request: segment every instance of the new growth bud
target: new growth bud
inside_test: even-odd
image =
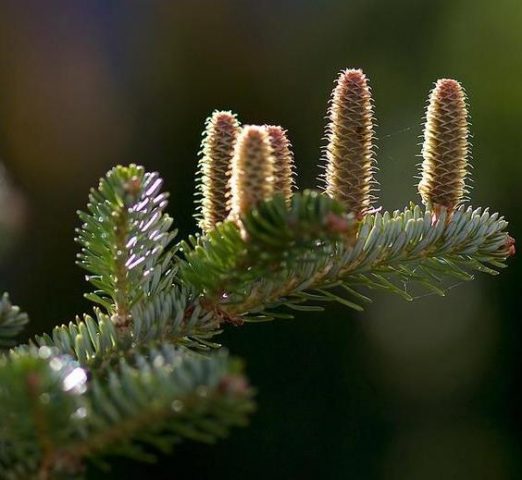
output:
[[[274,193],[282,193],[288,205],[291,199],[294,182],[294,161],[290,142],[287,137],[286,132],[281,126],[266,126],[274,158]]]
[[[373,198],[372,193],[375,184],[374,175],[375,164],[373,148],[374,131],[373,120],[373,108],[370,90],[366,76],[360,69],[348,69],[340,73],[333,93],[329,110],[329,122],[326,129],[326,134],[328,141],[326,152],[326,193],[343,204],[347,210],[359,217],[363,215],[370,209]]]
[[[240,215],[245,213],[257,205],[260,201],[270,198],[274,192],[274,184],[275,162],[268,132],[265,127],[251,125],[244,127],[238,137],[232,160],[230,214],[232,220],[237,221]]]
[[[199,164],[199,177],[198,193],[201,197],[199,201],[200,206],[199,225],[203,232],[207,232],[215,227],[217,223],[225,220],[229,213],[227,203],[230,187],[230,171],[232,158],[236,141],[240,128],[236,115],[226,111],[216,111],[207,119],[201,151],[202,155]]]
[[[468,174],[469,143],[468,138],[468,114],[465,93],[459,82],[451,79],[442,79],[437,81],[430,95],[429,102],[427,109],[422,152],[422,175],[418,189],[424,203],[433,208],[435,216],[442,206],[450,213],[459,205],[467,191],[465,181]]]

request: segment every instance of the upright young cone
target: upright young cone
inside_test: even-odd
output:
[[[294,160],[290,142],[287,137],[286,132],[282,127],[270,125],[266,127],[269,136],[274,158],[274,193],[281,193],[284,197],[287,203],[290,203],[294,181]]]
[[[274,184],[275,162],[268,132],[265,127],[251,125],[244,127],[238,137],[232,160],[230,211],[231,219],[237,220],[240,215],[251,209],[261,201],[273,195],[274,191]]]
[[[430,95],[426,116],[422,154],[423,158],[421,179],[418,185],[418,189],[424,203],[433,208],[436,215],[442,206],[450,212],[461,202],[466,192],[465,180],[468,173],[469,142],[468,123],[468,114],[465,93],[459,82],[451,79],[442,79],[437,81]]]
[[[375,182],[373,177],[375,164],[373,148],[374,131],[373,120],[373,109],[370,89],[365,75],[360,69],[348,69],[340,73],[333,93],[329,110],[329,122],[326,129],[326,134],[328,141],[326,152],[326,193],[341,202],[348,210],[361,217],[370,209],[372,200],[372,192]]]
[[[199,182],[197,190],[199,206],[199,225],[203,232],[207,232],[215,227],[217,223],[225,220],[229,213],[227,203],[230,187],[230,176],[231,162],[240,126],[236,116],[229,111],[216,111],[207,119],[201,151],[202,155],[199,164]]]

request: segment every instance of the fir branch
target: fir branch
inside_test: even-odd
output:
[[[9,347],[15,345],[15,337],[19,335],[29,321],[28,315],[25,313],[20,311],[19,307],[13,305],[11,304],[8,293],[4,293],[0,299],[0,348]]]
[[[99,367],[114,357],[118,357],[124,352],[132,348],[132,336],[119,334],[109,316],[105,314],[99,309],[95,309],[95,316],[84,315],[82,320],[78,317],[67,325],[60,325],[53,328],[51,334],[36,335],[27,345],[16,346],[13,350],[13,354],[17,355],[25,353],[35,348],[51,348],[64,355],[68,355],[85,367],[94,368]]]
[[[97,371],[100,375],[116,364],[121,358],[132,359],[136,353],[167,342],[199,351],[219,348],[220,344],[213,343],[212,338],[221,332],[221,319],[217,313],[209,311],[202,306],[197,296],[177,286],[173,286],[170,290],[158,293],[145,302],[139,302],[131,311],[133,320],[132,327],[126,335],[122,335],[108,316],[99,309],[95,309],[95,316],[85,315],[68,324],[54,327],[51,334],[37,335],[26,345],[17,346],[13,351],[17,355],[37,347],[47,347],[55,349],[61,354],[69,355],[83,366]]]
[[[59,474],[77,474],[83,470],[84,460],[93,456],[113,454],[129,455],[135,458],[151,458],[143,447],[147,445],[166,451],[182,439],[211,442],[226,435],[230,427],[244,424],[248,413],[252,410],[252,393],[236,363],[230,361],[224,352],[206,358],[165,344],[159,348],[135,354],[131,363],[121,358],[117,365],[101,375],[98,369],[90,373],[92,379],[87,383],[87,372],[67,355],[59,355],[57,350],[46,347],[34,348],[5,357],[0,365],[0,400],[6,412],[0,430],[0,473],[3,469],[15,480],[18,469],[38,480],[54,479]],[[25,467],[20,469],[20,461]]]
[[[471,279],[473,270],[496,274],[495,268],[502,268],[509,253],[509,238],[505,230],[507,223],[503,218],[484,210],[460,207],[449,220],[444,212],[433,224],[432,212],[413,205],[400,212],[368,215],[358,224],[341,210],[340,206],[327,197],[310,192],[294,195],[290,209],[278,198],[264,202],[241,219],[247,233],[248,241],[232,223],[226,223],[207,236],[196,239],[192,249],[184,245],[186,260],[180,271],[183,280],[192,285],[211,303],[233,317],[254,314],[284,304],[296,309],[302,309],[301,304],[310,300],[309,291],[322,300],[332,299],[323,290],[342,286],[355,291],[361,286],[394,292],[411,301],[410,295],[400,286],[405,282],[417,282],[432,291],[442,291],[444,278]]]
[[[142,302],[133,309],[133,338],[136,343],[143,343],[159,341],[167,341],[177,345],[182,345],[192,349],[203,350],[221,347],[210,340],[220,332],[220,318],[213,312],[209,312],[206,306],[202,305],[199,296],[193,292],[176,286],[169,290],[156,295],[147,302]]]
[[[117,368],[110,371],[107,381],[94,378],[87,393],[88,411],[85,427],[82,431],[83,438],[64,447],[60,454],[73,458],[82,458],[100,455],[125,455],[150,461],[152,454],[143,448],[148,445],[163,451],[170,451],[174,444],[185,438],[201,441],[211,442],[225,435],[230,427],[245,424],[246,414],[252,410],[251,391],[234,364],[229,362],[225,354],[221,354],[208,358],[190,355],[166,345],[159,350],[148,351],[146,355],[138,355],[132,365],[122,360]]]
[[[131,310],[142,297],[151,296],[172,284],[174,272],[171,261],[174,251],[165,251],[175,234],[170,231],[172,219],[163,213],[167,203],[167,195],[160,192],[162,181],[156,173],[146,173],[142,167],[131,165],[127,167],[115,167],[100,182],[98,189],[91,191],[88,207],[89,213],[79,212],[80,219],[85,223],[78,231],[77,240],[83,247],[79,257],[78,264],[90,272],[87,278],[96,288],[95,292],[85,295],[91,300],[100,304],[107,309],[116,325],[120,327],[127,327],[131,321]]]
[[[84,419],[85,405],[83,395],[86,390],[87,374],[76,362],[66,355],[58,355],[56,350],[45,347],[40,349],[32,348],[25,352],[4,357],[0,363],[0,403],[3,409],[2,425],[0,429],[0,472],[4,470],[6,478],[23,478],[22,473],[39,480],[54,479],[58,470],[64,473],[74,473],[79,465],[68,456],[56,455],[57,450],[78,436],[78,432]]]
[[[445,294],[445,279],[471,280],[475,271],[496,274],[514,252],[514,240],[506,233],[507,222],[496,213],[460,205],[467,164],[467,135],[463,95],[452,81],[441,81],[434,94],[434,108],[428,109],[427,142],[423,179],[419,188],[427,209],[413,205],[392,213],[369,212],[373,180],[372,105],[366,78],[359,69],[342,72],[334,94],[330,116],[326,195],[308,190],[291,196],[292,156],[284,131],[278,127],[245,126],[235,143],[235,117],[216,113],[207,126],[207,167],[219,157],[218,179],[205,191],[208,223],[202,226],[205,233],[172,247],[171,218],[164,213],[167,195],[160,192],[162,182],[158,175],[135,165],[114,167],[91,193],[87,213],[79,213],[83,223],[76,240],[83,246],[78,259],[96,290],[86,296],[104,308],[36,338],[0,358],[0,401],[5,412],[0,427],[0,476],[9,480],[49,480],[81,478],[87,460],[115,453],[149,461],[151,447],[168,452],[179,439],[210,441],[222,437],[231,426],[243,424],[252,407],[252,392],[241,372],[212,341],[223,324],[291,317],[280,306],[298,311],[322,309],[315,303],[336,301],[358,310],[370,300],[360,288],[386,290],[412,301],[409,285],[415,283],[438,295]],[[28,320],[5,296],[0,301],[0,345],[6,345]],[[228,221],[216,214],[218,206],[232,209]],[[229,121],[230,131],[218,123],[219,118]],[[174,255],[181,246],[183,259]],[[231,193],[231,204],[222,201]]]

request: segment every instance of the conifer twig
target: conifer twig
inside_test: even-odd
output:
[[[165,213],[167,194],[161,191],[162,178],[135,165],[113,167],[90,194],[87,212],[78,213],[83,223],[76,237],[82,248],[78,258],[95,290],[85,295],[97,305],[93,315],[86,315],[0,355],[0,402],[3,414],[0,429],[0,478],[7,480],[83,480],[89,461],[116,454],[150,462],[154,449],[168,453],[179,439],[212,442],[226,435],[231,427],[244,425],[253,408],[252,391],[240,365],[214,342],[224,325],[292,317],[292,311],[322,311],[322,303],[335,301],[359,311],[371,300],[364,289],[391,292],[409,301],[414,299],[410,287],[413,283],[434,294],[445,296],[447,280],[472,280],[474,271],[496,275],[515,252],[514,240],[507,232],[507,221],[487,208],[474,209],[463,204],[469,167],[467,112],[463,90],[455,80],[440,80],[431,95],[426,121],[422,178],[418,188],[426,208],[411,204],[399,212],[372,210],[375,160],[373,153],[373,108],[367,79],[360,69],[341,72],[332,97],[326,159],[326,191],[293,191],[293,156],[285,130],[278,126],[240,126],[231,112],[215,112],[207,122],[200,168],[200,233],[173,245],[172,219]],[[27,322],[27,317],[4,296],[0,298],[0,347],[8,346]]]

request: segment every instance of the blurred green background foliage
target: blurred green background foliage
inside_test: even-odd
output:
[[[81,296],[86,286],[82,273],[75,265],[74,228],[80,225],[74,212],[85,205],[88,191],[113,164],[135,162],[162,173],[172,194],[170,209],[183,236],[194,231],[193,208],[194,175],[204,118],[215,108],[233,109],[244,123],[277,123],[287,128],[295,150],[300,188],[316,185],[327,103],[337,72],[344,67],[362,67],[371,80],[376,106],[381,206],[391,210],[419,200],[415,186],[424,105],[433,81],[444,76],[459,79],[468,90],[472,116],[474,179],[472,203],[500,211],[510,220],[512,236],[521,237],[522,49],[522,2],[518,0],[395,0],[342,0],[54,1],[2,0],[0,7],[0,157],[16,189],[14,196],[2,199],[2,210],[16,226],[16,241],[0,267],[0,290],[6,290],[32,315],[31,333],[40,332],[91,308]],[[382,295],[361,315],[330,305],[324,314],[299,314],[296,320],[228,329],[221,339],[233,353],[245,358],[250,377],[259,390],[259,409],[248,429],[234,431],[231,437],[214,447],[185,443],[154,467],[119,460],[111,473],[92,470],[91,479],[127,478],[330,479],[509,479],[521,477],[521,290],[522,268],[516,256],[498,279],[480,276],[477,281],[451,289],[445,299],[425,295],[412,304]]]

